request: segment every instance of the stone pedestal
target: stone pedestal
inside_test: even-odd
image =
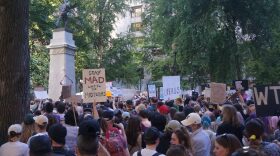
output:
[[[75,87],[76,82],[75,79],[75,50],[76,48],[72,33],[68,31],[63,28],[58,28],[60,29],[55,29],[53,33],[53,39],[51,39],[50,44],[50,45],[46,47],[49,49],[50,54],[49,75],[49,81],[48,92],[49,98],[53,99],[53,100],[57,101],[61,95],[62,87],[62,85],[72,85],[71,92],[73,96],[76,92]]]

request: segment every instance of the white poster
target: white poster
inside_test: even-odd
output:
[[[163,84],[163,88],[164,100],[173,100],[179,97],[181,97],[180,79],[180,76],[163,76],[162,79]]]
[[[156,91],[156,87],[153,83],[152,85],[148,85],[148,93],[149,97],[157,97]]]
[[[48,94],[47,91],[34,91],[35,97],[35,99],[41,99],[39,100],[47,99],[48,98]]]
[[[164,99],[163,91],[163,87],[160,87],[160,99]]]

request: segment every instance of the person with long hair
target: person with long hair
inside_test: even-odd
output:
[[[133,117],[129,118],[127,127],[126,132],[128,147],[130,155],[131,155],[135,152],[141,150],[142,146],[142,138],[141,125],[141,121],[139,117],[137,116],[131,116]]]
[[[186,128],[184,127],[180,127],[182,128],[177,128],[172,134],[170,143],[172,144],[170,145],[179,145],[179,144],[183,145],[186,150],[187,153],[191,155],[193,155],[193,151],[191,143],[191,139],[189,134]]]
[[[172,145],[168,150],[166,154],[166,156],[191,156],[190,154],[186,152],[185,147],[182,145]]]
[[[35,130],[35,120],[32,118],[35,117],[31,114],[27,114],[24,118],[24,122],[22,124],[22,131],[20,139],[20,142],[27,143],[28,139],[33,135],[36,133]]]
[[[234,135],[238,138],[241,143],[242,141],[244,127],[240,122],[239,118],[238,120],[237,112],[236,108],[231,105],[224,105],[222,109],[222,122],[219,126],[217,130],[217,136],[225,133],[229,134],[233,134]]]
[[[217,136],[217,137],[215,141],[214,155],[217,156],[229,156],[238,149],[242,148],[242,146],[239,140],[235,135],[231,134],[224,134]]]
[[[265,133],[265,128],[264,124],[261,119],[257,118],[256,119],[252,119],[246,123],[245,127],[244,136],[246,137],[244,140],[246,145],[247,143],[251,148],[256,149],[261,149],[266,154],[270,156],[279,156],[280,154],[280,147],[276,144],[263,141],[264,131]]]

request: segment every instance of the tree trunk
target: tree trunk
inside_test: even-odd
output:
[[[29,60],[30,60],[28,44],[28,21],[29,0],[1,0],[0,3],[0,108],[0,145],[7,141],[7,129],[11,124],[20,123],[23,121],[24,116],[29,109],[29,102],[28,98],[29,92]]]

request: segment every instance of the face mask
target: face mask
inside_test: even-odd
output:
[[[249,146],[250,144],[247,138],[245,137],[243,137],[242,140],[243,145],[245,146]]]
[[[243,113],[246,114],[247,114],[247,112],[244,108]]]

